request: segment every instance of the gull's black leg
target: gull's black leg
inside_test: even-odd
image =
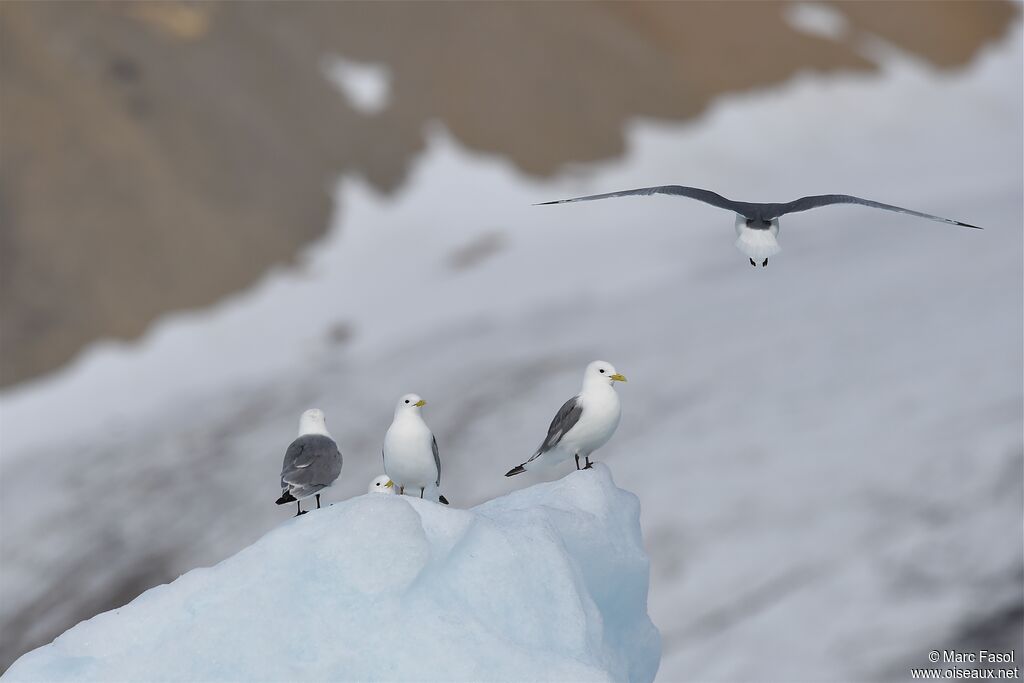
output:
[[[762,263],[762,267],[763,267],[767,266],[768,262],[768,258],[765,258]]]
[[[316,494],[316,497],[317,509],[320,509],[321,505],[320,504],[320,494]]]
[[[295,516],[299,516],[306,513],[306,511],[302,511],[301,506],[301,502],[297,500],[296,502],[297,504],[297,510],[298,510]]]
[[[580,467],[579,460],[579,456],[578,454],[579,453],[575,454],[575,458],[576,466],[577,470],[581,469]]]
[[[421,488],[421,493],[420,498],[422,499],[424,496],[424,490],[425,490],[422,486]]]
[[[404,486],[400,486],[399,489],[399,495],[404,495]]]
[[[749,257],[750,264],[752,267],[756,267],[757,263],[753,260],[752,256],[750,259]]]

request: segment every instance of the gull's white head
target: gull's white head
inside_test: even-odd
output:
[[[395,414],[397,415],[405,413],[419,413],[420,408],[427,404],[418,394],[411,393],[402,396],[397,403]]]
[[[610,363],[603,361],[593,361],[587,367],[584,374],[584,379],[583,383],[584,387],[591,385],[600,385],[604,384],[609,385],[617,381],[626,382],[626,377],[618,373],[614,367]]]
[[[391,479],[385,474],[384,475],[380,475],[373,479],[368,488],[368,493],[395,494],[394,485]]]
[[[299,436],[314,434],[318,434],[330,436],[326,428],[325,414],[321,409],[309,409],[301,414],[299,426]]]

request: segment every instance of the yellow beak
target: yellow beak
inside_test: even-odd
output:
[[[625,382],[628,380],[627,379],[624,375],[616,373],[610,376],[610,379],[614,381],[618,381]]]
[[[414,404],[414,406],[419,407],[426,405],[426,401],[421,399],[422,400],[420,400]]]
[[[390,488],[394,486],[394,482],[390,480],[388,482],[383,485],[387,488]]]

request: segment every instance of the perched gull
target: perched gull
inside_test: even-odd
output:
[[[315,495],[318,509],[320,508],[320,491],[329,486],[338,478],[342,468],[342,456],[335,442],[326,429],[324,413],[318,409],[305,410],[300,419],[298,437],[290,444],[284,457],[281,475],[282,496],[275,502],[279,505],[296,501],[298,511],[296,516],[306,513],[301,510],[301,500]]]
[[[512,476],[537,467],[556,464],[571,456],[575,457],[576,467],[580,469],[580,456],[585,458],[584,470],[592,467],[589,456],[608,441],[618,426],[621,412],[619,397],[613,386],[614,381],[627,381],[611,364],[603,361],[593,361],[585,369],[582,389],[577,395],[565,402],[549,426],[548,434],[539,448],[527,461],[507,472],[505,476]]]
[[[370,484],[368,488],[368,493],[395,494],[394,483],[385,473],[376,477]],[[424,497],[441,503],[445,505],[449,505],[449,501],[440,493],[436,484],[430,484],[426,489]]]
[[[385,474],[376,477],[370,484],[368,488],[368,493],[394,494],[394,482]]]
[[[440,485],[440,462],[437,442],[421,415],[421,408],[427,403],[416,394],[408,394],[399,399],[394,415],[394,419],[385,436],[382,453],[385,471],[399,489],[399,494],[403,494],[405,488],[420,489],[421,499],[425,490],[430,484]]]
[[[981,229],[977,226],[954,220],[848,195],[835,194],[808,196],[786,203],[753,203],[734,201],[708,190],[678,185],[667,185],[606,193],[540,203],[546,205],[627,196],[641,196],[661,194],[690,198],[736,213],[735,227],[737,234],[736,247],[748,257],[752,266],[756,266],[759,261],[763,267],[767,265],[769,257],[782,250],[776,239],[779,231],[779,216],[837,204],[857,204],[873,208],[887,210],[970,228]]]

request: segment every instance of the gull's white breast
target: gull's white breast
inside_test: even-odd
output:
[[[432,448],[432,434],[423,420],[413,414],[396,418],[386,433],[384,441],[384,463],[385,471],[395,484],[407,488],[422,488],[434,483],[437,479],[437,471]]]
[[[583,454],[588,454],[601,447],[611,438],[619,423],[621,415],[621,406],[617,392],[610,386],[603,386],[582,392],[579,396],[583,408],[579,421],[566,434],[559,445],[570,454],[577,451]]]

